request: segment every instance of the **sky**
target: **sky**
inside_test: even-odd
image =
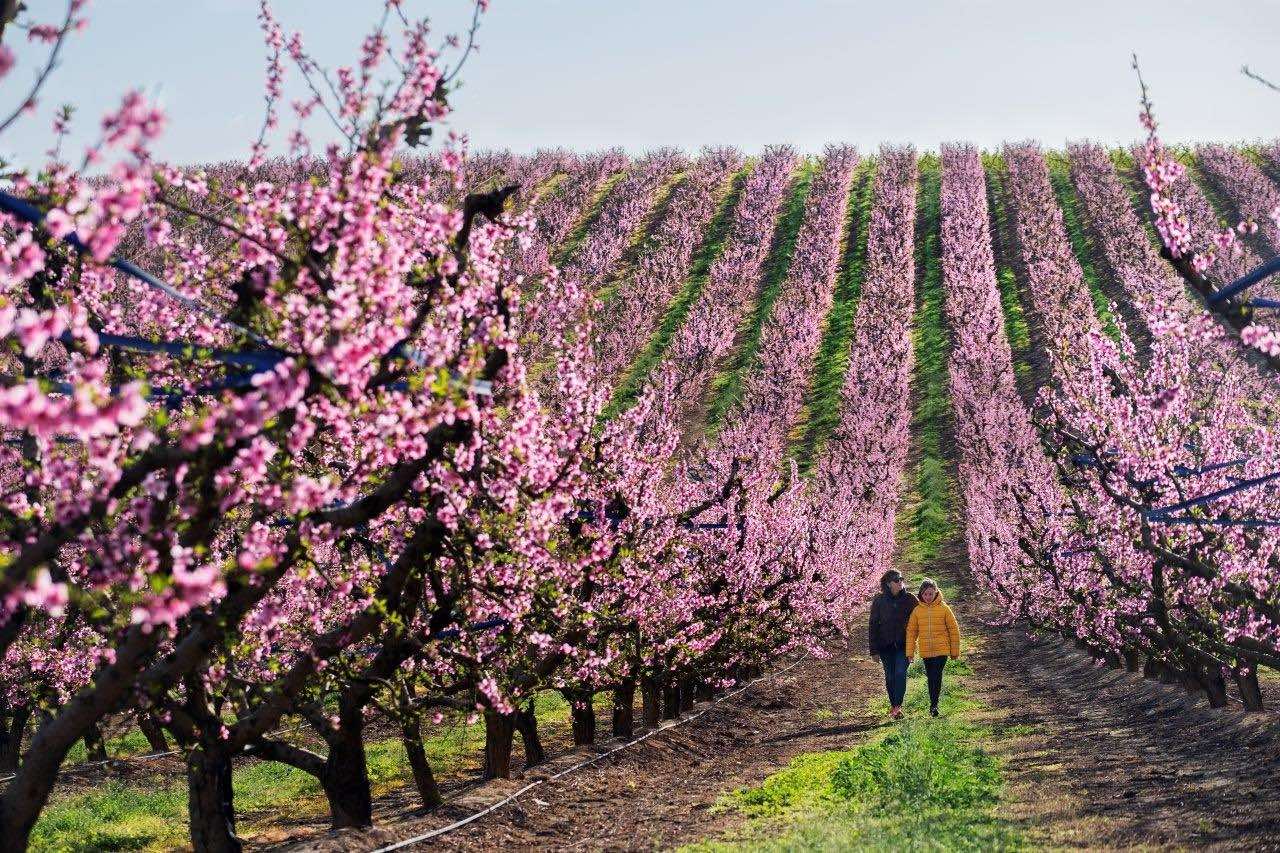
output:
[[[734,144],[750,152],[781,141],[814,153],[830,142],[851,143],[868,152],[885,143],[909,142],[927,150],[945,141],[966,140],[991,149],[1007,140],[1038,139],[1051,148],[1081,137],[1113,143],[1137,139],[1137,84],[1128,62],[1137,50],[1169,141],[1275,139],[1280,95],[1240,75],[1242,63],[1280,82],[1280,0],[1189,2],[1134,0],[902,0],[878,4],[833,0],[645,0],[493,0],[453,102],[452,127],[468,134],[474,149],[509,148],[520,153],[557,145],[585,151],[619,145],[634,153],[668,145],[692,151],[706,144]],[[264,59],[254,0],[93,0],[89,28],[68,45],[64,62],[42,98],[43,111],[0,136],[0,154],[35,164],[49,144],[49,113],[55,104],[74,102],[79,110],[71,151],[88,139],[102,113],[128,89],[140,87],[165,107],[170,125],[156,152],[175,163],[244,158],[261,120]],[[382,6],[378,0],[273,0],[285,30],[301,30],[318,58],[332,65],[348,64]],[[470,14],[466,0],[404,0],[405,10],[431,15],[440,34],[461,31]],[[0,108],[6,115],[30,83],[37,54],[7,34],[21,62],[0,84]]]

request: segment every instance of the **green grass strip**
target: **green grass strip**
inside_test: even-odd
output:
[[[855,169],[842,241],[841,267],[816,358],[813,378],[800,419],[800,435],[794,450],[801,472],[807,475],[816,463],[823,443],[839,423],[841,394],[851,356],[850,349],[858,302],[865,273],[869,227],[874,206],[876,162],[872,157],[861,161]]]
[[[1025,315],[1012,262],[1012,256],[1016,249],[1014,225],[1005,203],[1004,177],[1007,172],[1002,155],[984,152],[982,159],[987,182],[990,225],[993,234],[999,236],[998,246],[1002,249],[996,253],[997,279],[1004,318],[1005,331],[1013,356],[1015,374],[1020,383],[1028,383],[1031,369],[1029,357],[1032,349],[1030,328]]]
[[[53,795],[35,826],[30,843],[33,850],[78,853],[107,850],[159,850],[186,849],[188,840],[187,787],[170,779],[128,781],[110,779],[83,793]],[[282,763],[263,761],[242,764],[234,769],[235,805],[241,834],[252,838],[254,825],[260,820],[268,826],[285,821],[314,819],[327,813],[327,802],[317,779]],[[483,723],[460,724],[450,730],[424,739],[426,754],[437,776],[461,773],[476,763],[483,745]],[[371,741],[367,748],[368,769],[375,797],[412,784],[412,774],[399,738]],[[558,692],[546,691],[536,697],[539,722],[562,724],[568,721],[568,706]]]
[[[919,161],[918,227],[916,237],[916,261],[919,284],[917,313],[912,332],[915,357],[915,375],[916,405],[911,426],[918,453],[912,499],[905,505],[906,525],[899,525],[901,554],[907,567],[921,574],[928,574],[939,560],[945,543],[955,535],[955,484],[942,449],[951,411],[946,364],[950,347],[945,326],[941,261],[940,204],[941,171],[939,158],[933,154],[924,154]]]
[[[726,193],[694,256],[689,277],[665,313],[656,331],[616,390],[601,416],[607,421],[633,403],[653,369],[658,365],[693,304],[704,288],[711,267],[723,251],[731,230],[735,212],[748,176],[755,162],[749,161],[729,179]]]
[[[791,187],[776,221],[771,248],[762,270],[760,292],[747,319],[735,352],[728,365],[716,378],[712,385],[712,400],[704,426],[710,434],[716,431],[731,408],[739,401],[745,379],[758,365],[758,348],[764,326],[787,279],[799,234],[804,220],[806,203],[813,181],[821,167],[821,161],[808,159],[801,164],[794,175]]]
[[[1102,288],[1101,278],[1093,261],[1096,249],[1083,227],[1076,192],[1070,178],[1068,158],[1060,152],[1047,152],[1046,157],[1051,184],[1057,197],[1073,252],[1080,266],[1098,317],[1108,335],[1114,340],[1119,341],[1120,331],[1112,312],[1109,301]]]
[[[562,266],[572,258],[580,248],[589,230],[599,217],[605,202],[614,186],[627,174],[627,170],[623,169],[607,178],[598,189],[576,225],[572,228],[562,244],[551,253],[551,260],[557,266]]]
[[[556,192],[568,177],[567,173],[563,172],[556,172],[543,181],[530,193],[526,204],[522,205],[524,209],[528,209],[545,195]]]
[[[605,284],[596,294],[602,305],[611,301],[617,294],[620,284],[631,276],[639,259],[652,245],[655,238],[652,230],[665,216],[675,192],[689,176],[689,170],[679,170],[662,183],[654,193],[653,204],[649,212],[633,233],[631,241],[621,257],[615,270],[610,273]]]
[[[1006,851],[1026,849],[1026,841],[1016,827],[995,814],[1004,789],[999,761],[983,745],[995,738],[1019,733],[1011,728],[1000,731],[968,722],[966,714],[982,706],[970,696],[965,683],[973,674],[965,661],[948,662],[939,718],[926,717],[928,701],[923,668],[918,660],[911,668],[905,722],[885,724],[870,741],[851,749],[802,754],[756,787],[738,790],[722,798],[716,808],[736,811],[748,817],[746,827],[734,837],[685,846],[681,853],[722,853],[752,851]],[[874,701],[873,713],[883,713],[884,699]]]

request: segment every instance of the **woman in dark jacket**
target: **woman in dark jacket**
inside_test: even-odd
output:
[[[869,625],[869,646],[872,657],[881,661],[885,674],[885,682],[891,708],[891,715],[895,720],[902,717],[902,706],[906,690],[907,678],[906,634],[910,615],[917,603],[916,597],[905,590],[902,574],[896,570],[889,570],[881,578],[882,593],[876,595],[872,601]]]

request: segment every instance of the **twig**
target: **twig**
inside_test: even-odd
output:
[[[441,85],[448,85],[461,70],[474,46],[475,36],[478,31],[480,16],[483,10],[481,4],[477,2],[474,10],[471,24],[469,30],[467,43],[457,64],[441,81]]]
[[[69,2],[66,16],[52,48],[46,65],[41,69],[31,90],[20,102],[18,106],[0,125],[0,134],[6,130],[27,110],[29,105],[33,105],[39,92],[56,66],[62,47],[71,28],[75,10],[75,3]]]
[[[1253,72],[1247,64],[1242,66],[1241,71],[1243,75],[1260,83],[1274,91],[1280,92],[1280,85],[1273,83],[1260,75]]]

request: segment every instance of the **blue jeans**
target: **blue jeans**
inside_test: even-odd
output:
[[[891,707],[902,706],[906,692],[908,661],[904,649],[898,648],[890,650],[881,650],[880,655],[885,674],[885,683]]]

